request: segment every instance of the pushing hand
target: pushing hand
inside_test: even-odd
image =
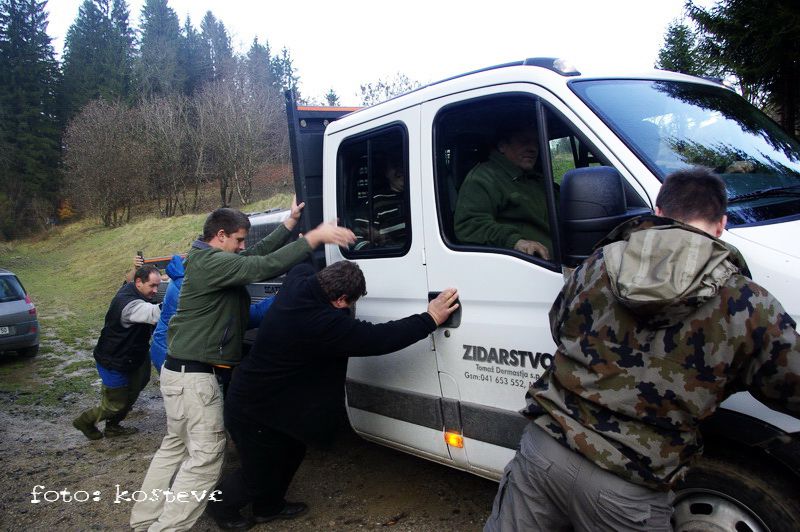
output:
[[[456,302],[458,298],[458,293],[456,288],[448,288],[443,291],[434,299],[430,301],[427,311],[435,321],[437,326],[445,322],[449,317],[460,306]]]

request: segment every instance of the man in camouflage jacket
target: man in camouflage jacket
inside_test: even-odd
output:
[[[554,530],[559,529],[670,530],[672,486],[703,448],[697,426],[730,394],[746,389],[770,407],[797,414],[800,410],[800,344],[793,320],[771,294],[748,278],[747,267],[736,249],[718,239],[725,226],[727,201],[723,181],[705,169],[697,169],[674,173],[666,179],[656,201],[656,215],[636,219],[617,228],[571,276],[550,310],[551,331],[558,348],[551,368],[527,391],[525,415],[533,420],[524,432],[518,453],[506,469],[486,530]]]

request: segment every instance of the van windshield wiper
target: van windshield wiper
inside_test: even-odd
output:
[[[800,190],[797,190],[800,186],[799,184],[794,186],[786,187],[772,187],[758,190],[734,196],[728,199],[728,203],[731,204],[740,202],[764,197],[785,196],[800,196]]]

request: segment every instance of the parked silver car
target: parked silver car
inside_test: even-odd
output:
[[[24,357],[32,357],[37,354],[39,346],[39,326],[36,308],[18,278],[10,271],[0,269],[0,352],[13,351]]]

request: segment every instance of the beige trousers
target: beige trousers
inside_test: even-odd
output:
[[[151,532],[189,530],[202,514],[209,498],[214,496],[213,491],[220,479],[226,441],[223,419],[222,394],[215,376],[210,373],[194,373],[176,372],[162,367],[161,374],[161,387],[167,418],[167,433],[153,458],[140,490],[144,495],[140,494],[132,510],[130,521],[131,527],[137,530],[147,529]]]

